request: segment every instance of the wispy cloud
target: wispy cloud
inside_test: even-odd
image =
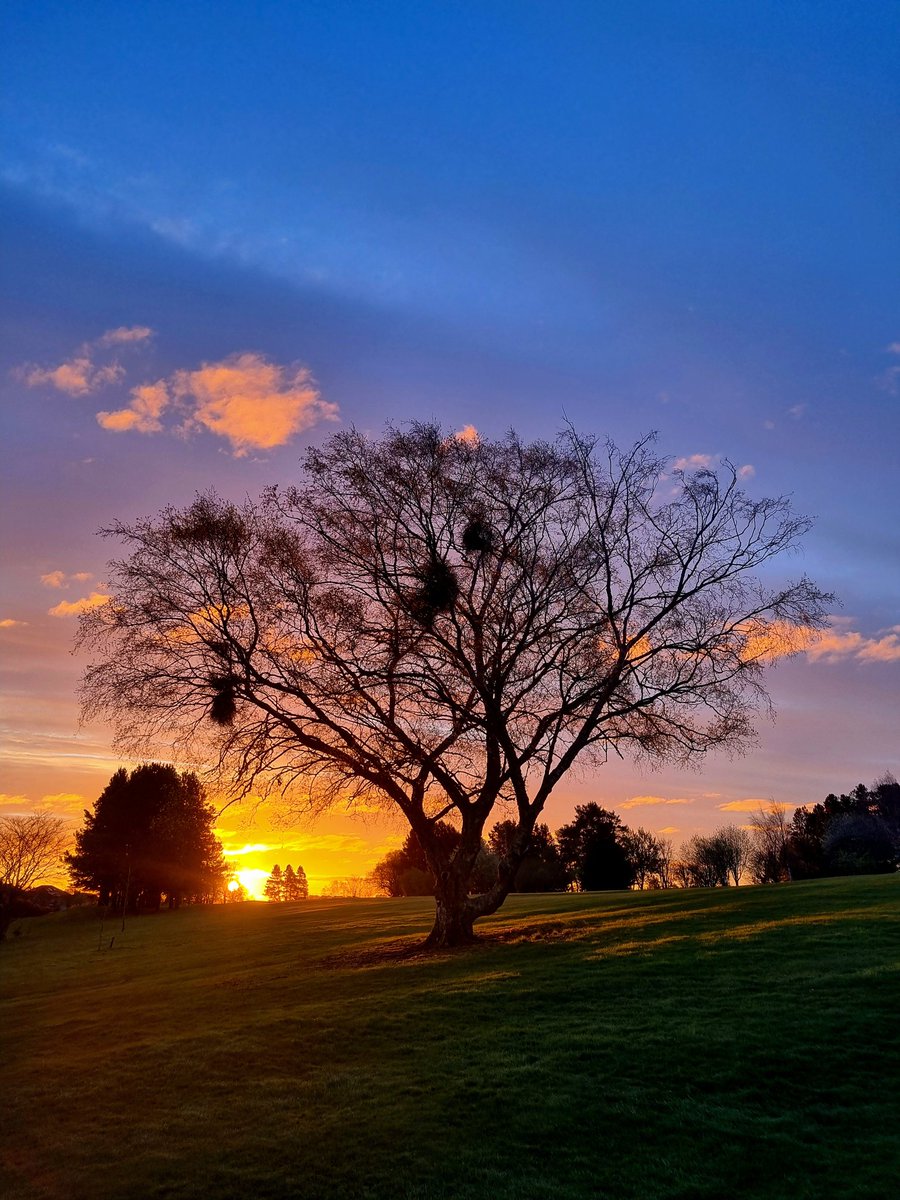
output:
[[[687,805],[695,803],[693,798],[669,798],[650,795],[632,797],[620,803],[619,807],[623,809],[630,809],[640,807],[646,807],[666,805]]]
[[[852,658],[865,662],[891,662],[900,660],[900,624],[870,637],[855,631],[828,630],[821,634],[806,650],[808,657],[813,660],[836,661],[841,659]]]
[[[802,626],[796,627],[782,621],[760,622],[747,631],[747,639],[743,655],[745,660],[769,663],[794,654],[804,653],[810,661],[836,662],[841,660],[854,659],[861,662],[891,662],[900,660],[900,624],[881,630],[870,636],[845,627],[847,618],[833,617],[831,626],[823,630]]]
[[[19,794],[14,795],[10,794],[0,793],[0,813],[11,815],[32,811],[34,807],[26,796]]]
[[[795,420],[800,420],[807,411],[808,407],[807,403],[799,403],[786,409],[786,414]]]
[[[92,577],[90,572],[79,572],[68,574],[61,570],[55,570],[40,576],[40,581],[42,585],[49,588],[58,589],[69,586],[73,582],[85,583]]]
[[[98,347],[104,347],[145,341],[151,338],[154,331],[148,326],[137,326],[127,327],[123,326],[105,332],[93,344]]]
[[[322,834],[318,835],[306,836],[297,839],[297,846],[304,851],[343,853],[368,852],[369,848],[368,843],[358,836],[342,834]]]
[[[19,373],[28,387],[48,386],[72,396],[81,396],[95,391],[104,386],[119,382],[124,376],[124,369],[117,363],[97,367],[89,356],[77,355],[72,358],[54,367],[45,368],[34,366],[23,368]]]
[[[85,807],[86,799],[81,793],[62,792],[61,793],[47,794],[42,797],[41,807],[51,809],[60,814],[80,817]]]
[[[755,467],[751,464],[745,464],[738,468],[737,473],[738,478],[742,480],[747,480],[753,478],[756,473]]]
[[[226,857],[238,857],[256,853],[264,853],[271,850],[277,850],[282,848],[276,845],[265,843],[256,843],[237,846],[223,845],[223,852]]]
[[[110,595],[94,592],[91,595],[72,602],[62,601],[48,611],[48,615],[56,617],[63,617],[74,616],[102,606],[110,600]]]
[[[121,382],[125,375],[125,370],[118,361],[98,364],[95,360],[97,350],[105,350],[111,347],[142,342],[152,336],[152,330],[145,326],[123,327],[107,331],[92,341],[85,342],[67,359],[57,365],[44,367],[33,364],[24,364],[13,373],[30,387],[48,386],[72,396],[86,395],[107,386]]]
[[[727,812],[754,812],[760,809],[770,810],[774,807],[782,811],[788,810],[791,806],[784,803],[762,798],[747,798],[727,802],[717,806],[720,811]]]
[[[11,618],[0,619],[0,629],[5,629],[24,626],[28,624],[27,622]]]

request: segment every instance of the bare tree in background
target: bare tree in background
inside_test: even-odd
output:
[[[660,840],[647,830],[640,827],[636,830],[627,829],[622,839],[626,854],[634,870],[634,886],[639,890],[644,890],[654,876],[658,877],[661,869],[660,857],[661,853]]]
[[[747,829],[734,825],[718,830],[714,836],[720,841],[729,877],[735,887],[739,886],[742,877],[750,870],[753,858],[754,844],[751,834]]]
[[[773,801],[768,808],[762,807],[750,817],[754,847],[750,866],[753,879],[755,883],[766,883],[787,881],[791,879],[790,857],[789,852],[790,824],[785,809]]]
[[[558,783],[576,763],[598,765],[612,753],[684,762],[720,746],[738,750],[752,737],[754,715],[767,701],[761,670],[775,647],[789,652],[792,631],[821,625],[826,597],[806,578],[773,587],[753,573],[796,544],[809,525],[782,499],[750,499],[740,490],[734,469],[674,473],[646,439],[625,452],[569,431],[552,444],[446,436],[436,426],[417,425],[373,439],[349,429],[308,452],[301,486],[238,505],[204,494],[187,509],[105,531],[128,545],[131,555],[111,564],[111,602],[83,617],[80,642],[99,652],[82,681],[86,716],[112,716],[123,748],[217,762],[220,775],[246,790],[268,785],[292,792],[296,804],[318,813],[337,803],[398,808],[420,840],[436,882],[436,914],[430,945],[471,941],[474,921],[504,903],[541,811]],[[483,894],[468,894],[486,823],[502,801],[518,825],[494,884]],[[462,834],[450,852],[433,831],[450,816]]]
[[[48,875],[58,874],[62,866],[62,856],[71,843],[71,836],[63,820],[45,811],[39,811],[29,814],[0,817],[0,882],[18,889],[28,889]]]
[[[656,873],[659,887],[664,890],[674,887],[673,867],[674,849],[671,838],[658,837],[657,841],[658,847],[658,860]]]

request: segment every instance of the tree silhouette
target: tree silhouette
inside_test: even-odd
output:
[[[307,877],[304,869],[301,864],[296,868],[292,899],[303,901],[307,900],[309,896],[309,889]]]
[[[634,880],[635,870],[628,856],[626,839],[628,832],[616,813],[606,810],[592,802],[586,805],[576,806],[574,820],[556,831],[561,857],[582,891],[617,889],[628,888]]]
[[[555,840],[546,824],[536,824],[532,832],[528,848],[519,861],[511,891],[525,893],[565,890],[569,882],[569,874],[563,862]],[[516,821],[504,820],[494,825],[490,832],[488,844],[492,853],[500,860],[508,857],[515,844],[518,827]]]
[[[302,485],[238,506],[206,493],[187,509],[105,531],[129,545],[130,555],[110,567],[111,602],[83,616],[80,642],[98,653],[82,681],[86,716],[111,716],[122,745],[144,752],[159,743],[218,757],[220,775],[245,791],[271,786],[292,790],[297,804],[319,813],[335,803],[386,807],[403,815],[423,847],[437,897],[432,946],[471,941],[475,919],[496,910],[509,892],[547,799],[577,761],[602,763],[610,752],[686,761],[714,747],[740,748],[751,737],[754,712],[766,699],[760,675],[773,654],[790,651],[792,632],[821,624],[827,598],[807,579],[773,587],[753,574],[796,543],[807,527],[783,499],[750,499],[740,490],[734,468],[683,474],[655,455],[648,440],[623,452],[568,431],[553,444],[447,437],[436,426],[415,425],[374,440],[348,429],[307,453]],[[485,824],[501,802],[509,803],[518,831],[493,883],[472,895]],[[461,837],[451,849],[435,831],[451,814]]]
[[[45,811],[0,817],[0,882],[16,889],[29,889],[49,872],[58,871],[63,862],[63,853],[72,840],[64,821]]]
[[[269,901],[278,902],[285,900],[285,883],[280,865],[276,863],[267,879],[264,889],[264,894]]]
[[[75,850],[65,856],[71,876],[78,886],[98,890],[100,905],[158,910],[164,892],[171,908],[186,900],[211,902],[221,889],[226,870],[221,848],[212,831],[216,812],[206,803],[204,791],[195,774],[179,774],[172,766],[155,763],[137,767],[131,774],[123,768],[115,773],[90,812],[84,811],[84,827],[75,834]]]

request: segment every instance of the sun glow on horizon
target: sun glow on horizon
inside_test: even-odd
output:
[[[256,900],[266,900],[267,898],[264,893],[265,884],[269,874],[266,870],[251,868],[245,868],[236,873],[236,881],[245,888],[248,898]]]

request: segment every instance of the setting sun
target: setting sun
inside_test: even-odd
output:
[[[235,890],[238,884],[244,887],[249,899],[260,900],[265,900],[264,887],[269,873],[261,869],[245,868],[237,872],[235,886],[229,885],[230,890]]]

